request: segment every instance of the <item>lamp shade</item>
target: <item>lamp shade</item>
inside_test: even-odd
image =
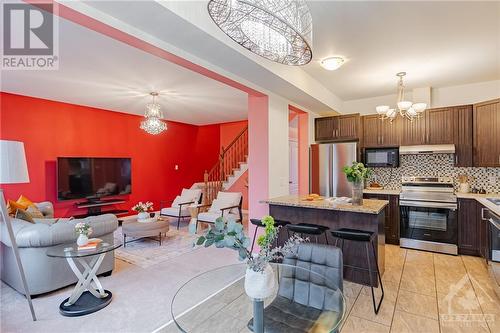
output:
[[[4,140],[0,140],[0,184],[29,183],[29,177],[26,160],[24,146],[23,142]]]

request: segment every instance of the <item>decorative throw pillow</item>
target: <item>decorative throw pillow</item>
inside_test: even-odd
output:
[[[35,223],[31,215],[23,209],[17,209],[15,216],[15,218],[19,219],[24,220],[31,223]]]
[[[15,216],[18,209],[23,209],[24,211],[27,207],[12,200],[8,200],[7,206],[8,214],[11,216]]]
[[[26,207],[33,206],[34,206],[34,203],[29,199],[23,195],[22,195],[18,198],[17,203]]]
[[[44,218],[44,217],[43,213],[39,210],[37,206],[33,205],[31,205],[27,207],[26,212],[27,212],[34,218]]]

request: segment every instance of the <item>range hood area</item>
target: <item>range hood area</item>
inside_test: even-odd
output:
[[[433,154],[446,154],[455,153],[455,144],[442,144],[440,145],[422,145],[404,146],[400,146],[399,151],[400,155]]]

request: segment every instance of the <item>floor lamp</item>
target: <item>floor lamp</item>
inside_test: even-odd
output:
[[[23,142],[16,141],[0,140],[0,184],[29,183],[29,178]],[[36,321],[36,317],[31,298],[30,292],[28,288],[24,271],[12,227],[10,218],[6,206],[3,190],[0,188],[0,201],[1,219],[5,222],[21,279],[24,287],[25,295],[28,301],[33,321]]]

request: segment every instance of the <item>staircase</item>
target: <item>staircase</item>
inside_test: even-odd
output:
[[[219,161],[214,165],[210,171],[205,171],[204,178],[204,204],[211,204],[216,197],[219,191],[229,189],[248,169],[248,127],[245,127],[226,148],[222,147],[219,157]]]

